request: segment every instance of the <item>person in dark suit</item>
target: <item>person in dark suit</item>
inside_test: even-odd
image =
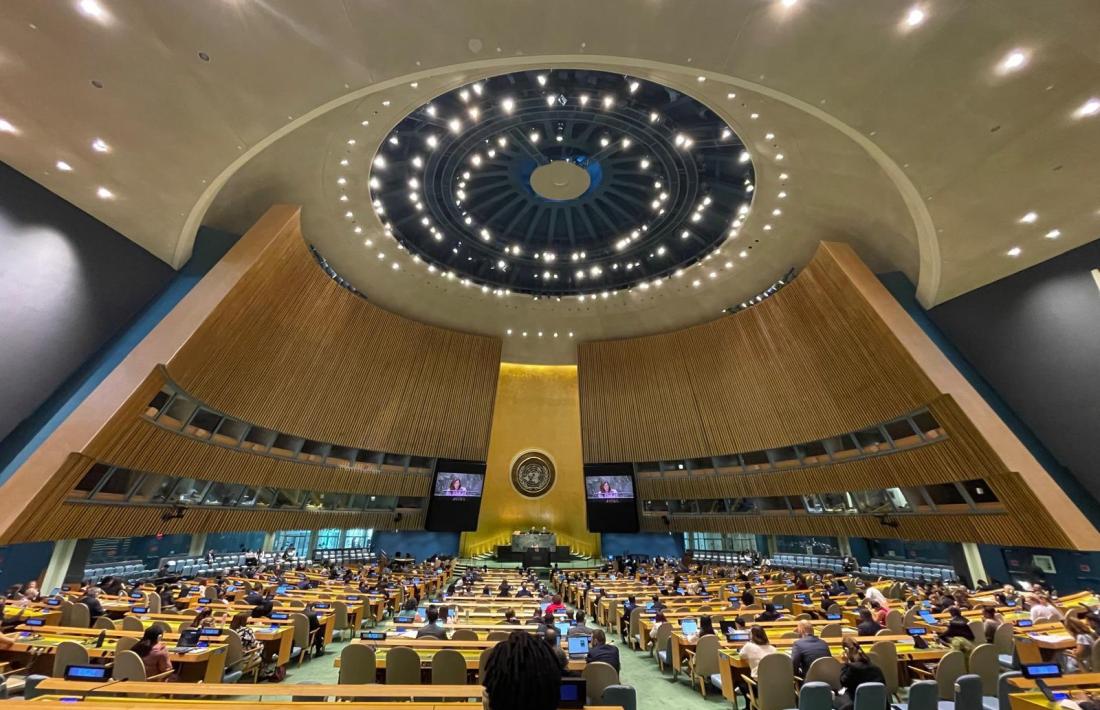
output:
[[[561,647],[560,637],[557,629],[553,627],[549,627],[545,631],[543,638],[554,654],[560,668],[560,671],[563,675],[567,673],[568,659],[565,653]]]
[[[873,664],[863,651],[859,644],[850,638],[844,638],[843,643],[846,660],[840,672],[840,683],[843,689],[836,696],[834,700],[834,707],[838,710],[847,710],[853,706],[857,688],[864,683],[886,683],[882,670]]]
[[[858,636],[873,636],[879,632],[883,628],[879,623],[875,621],[870,610],[866,608],[859,609],[859,623],[857,624]]]
[[[84,596],[78,601],[88,607],[90,614],[90,618],[93,623],[100,617],[105,615],[106,613],[98,597],[102,590],[99,587],[93,586],[87,589]]]
[[[586,659],[586,663],[599,662],[604,662],[614,667],[617,672],[620,671],[620,661],[618,648],[608,643],[603,629],[594,629],[592,636],[592,644]]]
[[[526,584],[522,583],[516,594],[516,598],[528,598],[532,597],[532,593],[526,588]]]
[[[510,594],[511,587],[507,580],[502,580],[498,588],[498,595],[501,597],[508,597]]]
[[[430,637],[444,640],[448,640],[447,634],[445,629],[442,625],[438,624],[439,618],[439,611],[435,605],[430,605],[426,611],[427,623],[417,631],[416,638]]]
[[[625,603],[623,610],[620,616],[620,630],[622,638],[625,641],[629,632],[629,626],[631,613],[637,606],[635,595],[629,595]]]
[[[819,658],[830,656],[828,644],[814,635],[814,628],[810,620],[800,620],[796,627],[800,637],[791,646],[791,659],[795,675],[805,677],[811,664]]]

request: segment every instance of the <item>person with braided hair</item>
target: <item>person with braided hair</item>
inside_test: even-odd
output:
[[[481,681],[486,693],[484,703],[486,710],[556,710],[560,698],[561,672],[559,662],[553,651],[544,640],[529,632],[516,630],[505,639],[494,646],[486,661],[484,674]]]

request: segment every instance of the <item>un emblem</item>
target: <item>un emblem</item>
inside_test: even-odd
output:
[[[523,495],[529,497],[538,497],[544,494],[553,486],[555,479],[555,471],[553,463],[545,454],[535,451],[528,451],[517,457],[512,467],[511,478],[514,488]]]

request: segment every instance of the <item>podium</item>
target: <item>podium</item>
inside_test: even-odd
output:
[[[529,547],[523,550],[523,565],[526,567],[550,567],[550,548]]]

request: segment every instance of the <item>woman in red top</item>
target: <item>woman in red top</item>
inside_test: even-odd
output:
[[[545,613],[550,614],[555,614],[566,609],[565,605],[562,603],[562,599],[560,595],[554,595],[551,602],[545,610]]]
[[[146,629],[142,638],[132,649],[142,660],[144,664],[147,678],[155,676],[173,670],[166,647],[160,640],[163,631],[156,626]],[[175,676],[171,676],[161,680],[173,680]]]

